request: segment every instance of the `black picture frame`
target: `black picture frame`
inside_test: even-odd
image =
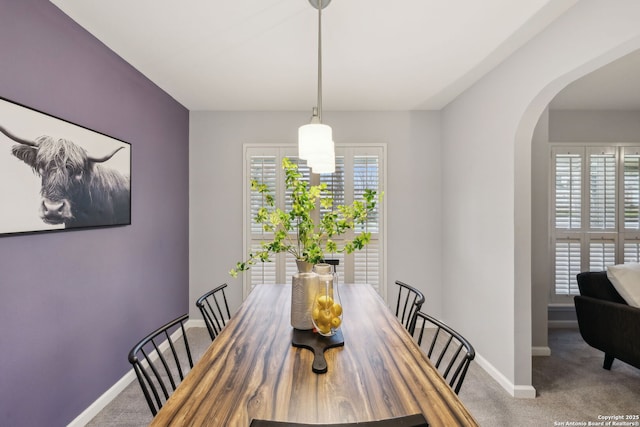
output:
[[[19,234],[131,225],[131,145],[126,142],[23,105],[0,96],[0,206],[0,237]]]

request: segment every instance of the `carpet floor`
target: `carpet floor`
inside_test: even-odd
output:
[[[590,347],[584,342],[576,329],[550,329],[549,334],[550,357],[533,357],[532,382],[537,391],[536,399],[516,399],[511,397],[499,384],[473,361],[459,395],[462,401],[482,427],[533,427],[587,425],[603,421],[602,417],[615,416],[631,417],[640,415],[640,371],[616,359],[610,372],[602,368],[603,353]],[[129,427],[148,426],[152,417],[138,384],[135,380],[87,425],[93,427],[108,426]],[[197,359],[211,342],[204,328],[190,328],[187,333]],[[616,424],[640,426],[640,420],[634,419],[635,424]]]

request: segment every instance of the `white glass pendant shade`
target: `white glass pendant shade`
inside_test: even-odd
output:
[[[319,142],[320,150],[316,153],[313,158],[307,161],[308,166],[311,167],[313,173],[321,174],[322,173],[335,173],[335,145],[333,140],[323,140]]]
[[[332,130],[330,126],[319,123],[311,123],[299,127],[299,152],[298,154],[299,158],[308,161],[316,158],[323,149],[326,149],[326,144],[322,145],[323,141],[332,141]]]
[[[335,146],[332,136],[332,130],[330,126],[322,124],[322,66],[321,43],[321,11],[332,0],[314,0],[309,1],[318,11],[318,106],[313,108],[312,123],[299,127],[299,140],[298,145],[299,151],[298,155],[300,159],[305,160],[313,173],[335,173]]]

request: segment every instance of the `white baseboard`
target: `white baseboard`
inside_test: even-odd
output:
[[[73,421],[66,426],[69,427],[83,427],[90,421],[126,388],[132,382],[136,380],[136,376],[132,367],[126,374],[79,415]],[[206,327],[203,320],[190,319],[185,324],[185,329],[196,327]],[[177,329],[170,337],[174,343],[182,334],[181,329]],[[167,349],[169,345],[166,340],[158,346],[161,352]]]
[[[534,387],[530,385],[515,385],[509,380],[490,363],[480,355],[476,353],[476,362],[513,397],[518,398],[536,398],[536,391]]]
[[[198,327],[202,328],[206,327],[205,323],[203,319],[190,319],[186,322],[185,326],[186,330],[194,327]]]
[[[133,381],[137,379],[133,370],[132,369],[103,394],[69,424],[68,427],[83,427],[90,421],[116,397]]]
[[[547,346],[533,346],[532,349],[532,356],[550,356],[551,354],[551,349]]]

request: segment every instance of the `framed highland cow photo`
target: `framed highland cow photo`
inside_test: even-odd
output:
[[[0,212],[0,236],[37,232],[124,225],[131,224],[131,145],[125,142],[0,97],[0,198],[2,205]]]

